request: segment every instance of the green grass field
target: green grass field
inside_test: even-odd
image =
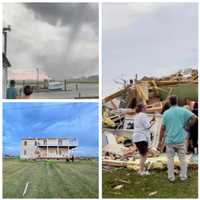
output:
[[[74,163],[70,163],[55,161],[22,161],[18,159],[4,159],[3,164],[3,197],[6,198],[98,198],[98,161],[75,161]],[[27,182],[29,182],[29,185],[26,194],[23,196],[24,189]]]
[[[189,179],[185,182],[181,182],[178,176],[175,183],[170,183],[167,179],[167,171],[154,171],[151,175],[143,177],[138,176],[136,172],[126,169],[113,169],[108,171],[103,171],[103,197],[106,198],[198,198],[198,174],[197,170],[190,170],[188,174],[189,174]],[[116,189],[116,186],[120,185],[121,188]]]

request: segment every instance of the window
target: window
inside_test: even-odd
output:
[[[25,156],[27,152],[25,151],[27,150],[24,150],[24,154]]]
[[[27,141],[24,141],[24,146],[26,146],[27,145]]]
[[[62,145],[62,139],[59,139],[58,141],[58,145]]]

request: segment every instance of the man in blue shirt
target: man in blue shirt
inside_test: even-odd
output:
[[[164,112],[163,117],[162,125],[161,127],[160,134],[159,149],[162,145],[164,141],[166,146],[166,150],[168,161],[168,178],[171,182],[175,181],[174,168],[174,160],[175,152],[177,152],[180,163],[180,179],[184,182],[187,178],[187,171],[186,154],[185,141],[186,133],[186,129],[188,129],[196,122],[197,118],[194,114],[187,109],[182,107],[177,106],[177,100],[176,96],[171,96],[169,99],[171,107],[166,111]]]
[[[11,80],[10,82],[10,86],[11,87],[7,88],[7,99],[16,99],[18,95],[17,96],[17,91],[15,87],[15,80]]]

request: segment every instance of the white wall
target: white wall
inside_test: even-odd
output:
[[[20,159],[34,159],[38,157],[38,154],[35,153],[37,149],[37,146],[35,146],[35,141],[39,142],[43,147],[43,145],[46,146],[43,141],[45,140],[43,139],[35,139],[37,140],[22,140],[21,143],[20,155]],[[63,149],[62,147],[62,151],[60,148],[59,151],[56,153],[57,148],[53,148],[56,150],[52,150],[51,147],[49,147],[48,153],[48,157],[64,157],[68,156],[68,150],[67,148]],[[57,146],[58,144],[58,139],[47,139],[47,144],[48,146]],[[62,141],[62,145],[70,145],[70,140],[66,139],[63,139]],[[26,141],[27,143],[27,145],[24,145],[24,142]],[[26,155],[24,154],[24,150],[26,151]],[[62,152],[60,153],[62,154],[59,154],[60,149]]]
[[[36,158],[35,149],[36,151],[35,140],[22,140],[21,143],[21,147],[20,158],[23,159],[32,159]],[[27,141],[27,145],[24,145],[24,141]],[[26,151],[26,155],[24,154],[24,150]]]

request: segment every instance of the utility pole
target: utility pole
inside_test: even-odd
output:
[[[7,82],[8,76],[8,71],[7,67],[3,67],[3,98],[6,98]],[[4,54],[6,58],[7,56],[7,34],[8,30],[10,33],[11,29],[11,27],[9,24],[7,27],[3,27],[4,43]]]
[[[7,27],[3,27],[4,41],[4,53],[6,57],[7,55],[7,32],[9,31],[10,33],[11,29],[11,27],[9,24]]]

